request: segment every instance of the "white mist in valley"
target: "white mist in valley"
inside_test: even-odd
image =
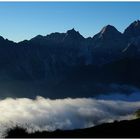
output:
[[[84,128],[93,126],[106,122],[111,122],[115,120],[131,119],[135,117],[134,116],[133,113],[138,109],[140,109],[140,101],[138,102],[117,101],[105,100],[100,100],[89,98],[79,98],[73,99],[69,98],[63,99],[59,99],[53,100],[41,97],[38,96],[35,100],[26,98],[8,98],[1,100],[0,101],[0,130],[1,138],[7,128],[10,128],[18,124],[28,129],[28,131],[33,131],[37,130],[42,131],[42,130],[53,131],[57,129],[67,130],[71,129]]]

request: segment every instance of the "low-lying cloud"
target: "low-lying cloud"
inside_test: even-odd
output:
[[[0,100],[0,124],[1,138],[3,133],[7,127],[11,127],[17,124],[23,125],[23,127],[28,127],[28,131],[41,130],[39,131],[44,130],[52,131],[58,129],[66,130],[67,129],[73,129],[90,127],[96,125],[100,124],[104,122],[111,122],[115,120],[131,119],[134,117],[133,114],[137,109],[140,109],[140,101],[138,102],[117,101],[105,100],[98,100],[90,98],[80,98],[72,99],[70,98],[53,100],[44,98],[42,97],[37,97],[35,100],[26,98],[16,98],[18,99],[9,98],[2,100]]]

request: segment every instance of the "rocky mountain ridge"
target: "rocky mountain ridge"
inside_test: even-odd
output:
[[[114,63],[123,59],[140,59],[140,20],[133,22],[130,26],[125,29],[124,33],[120,33],[114,26],[110,25],[105,26],[101,31],[92,37],[88,38],[84,38],[79,32],[74,29],[69,30],[65,33],[57,33],[59,32],[54,33],[44,36],[39,35],[29,40],[25,40],[18,43],[11,41],[2,37],[0,37],[0,81],[2,84],[6,81],[5,87],[10,80],[13,83],[13,81],[23,82],[24,84],[29,82],[31,85],[34,83],[40,84],[44,87],[50,86],[51,83],[55,85],[55,84],[59,84],[65,79],[67,79],[68,75],[73,75],[74,70],[83,67],[106,67],[106,65]],[[100,78],[104,80],[104,77]],[[14,87],[13,85],[9,86]]]

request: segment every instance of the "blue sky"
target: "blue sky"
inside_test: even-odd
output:
[[[54,32],[65,32],[73,27],[81,33],[85,37],[92,36],[101,30],[102,27],[108,24],[114,25],[118,30],[122,32],[129,24],[135,20],[140,19],[140,2],[0,2],[0,35],[4,37],[17,42],[25,39],[29,39],[39,34],[44,35]]]

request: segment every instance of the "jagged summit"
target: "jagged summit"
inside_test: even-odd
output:
[[[135,26],[136,27],[140,25],[140,20],[135,20],[137,21],[134,21],[131,25]]]
[[[67,31],[66,34],[66,38],[72,38],[70,39],[74,38],[72,39],[79,39],[77,40],[81,39],[85,39],[84,38],[79,32],[80,31],[76,31],[73,27],[72,29]]]
[[[99,33],[93,36],[95,37],[92,38],[104,39],[102,38],[106,39],[119,38],[123,36],[127,38],[127,39],[136,37],[140,36],[140,20],[137,20],[135,21],[128,26],[125,30],[123,34],[116,29],[115,27],[109,24],[103,27]],[[77,40],[82,40],[86,39],[78,32],[80,31],[76,31],[73,27],[72,29],[68,30],[64,33],[55,32],[47,35],[46,36],[38,35],[30,40],[38,40],[45,39],[60,42],[58,41],[74,40],[72,39]]]
[[[103,34],[105,35],[106,34],[114,34],[112,35],[116,34],[120,35],[121,34],[115,27],[111,25],[106,25],[108,26],[103,27],[101,31],[100,30],[100,34],[104,35]]]
[[[46,36],[45,39],[50,40],[55,42],[59,42],[62,41],[65,36],[66,33],[63,33],[55,32],[53,33],[52,33]]]
[[[99,33],[98,33],[92,37],[85,38],[78,32],[80,31],[77,31],[73,28],[69,30],[68,29],[65,33],[57,32],[51,33],[45,36],[41,35],[38,35],[29,40],[27,39],[29,41],[44,39],[47,40],[45,39],[50,39],[55,41],[56,38],[57,41],[62,39],[63,40],[67,38],[68,35],[72,40],[72,38],[77,39],[88,39],[92,40],[91,39],[98,36],[99,38],[103,38],[103,36],[108,36],[110,33],[110,37],[114,37],[120,35],[118,36],[122,35],[128,39],[130,38],[134,38],[140,36],[140,20],[136,20],[133,22],[125,29],[123,34],[120,32],[113,26],[109,24],[103,27]],[[6,40],[1,36],[0,36],[0,40]],[[25,40],[18,42],[19,43],[24,41]]]
[[[140,20],[137,20],[132,23],[125,29],[124,34],[127,38],[132,38],[140,36]]]
[[[136,20],[138,21],[135,21],[135,26],[136,26],[140,25],[140,20]]]
[[[100,32],[93,37],[94,38],[98,38],[101,39],[99,38],[104,39],[107,38],[105,39],[117,38],[121,36],[122,35],[115,27],[111,25],[106,25],[108,26],[104,26]]]
[[[66,32],[69,34],[77,33],[77,31],[73,28],[69,30]]]
[[[66,40],[64,41],[69,40],[74,40],[72,39],[77,40],[81,40],[85,38],[77,31],[73,28],[71,29],[66,31],[66,33],[62,33],[56,32],[46,35],[47,36],[38,35],[31,39],[30,41],[42,41],[40,40],[48,41],[51,40],[49,41],[59,42],[63,41]]]
[[[103,34],[107,33],[108,32],[114,32],[118,30],[113,26],[111,25],[106,25],[108,26],[103,27],[100,33]]]
[[[120,33],[114,26],[110,25],[105,26],[94,38],[85,38],[77,31],[74,28],[63,33],[54,32],[45,36],[39,35],[30,40],[23,41],[19,43],[15,43],[7,40],[0,36],[0,80],[2,84],[0,89],[1,97],[5,97],[6,93],[11,93],[15,98],[19,93],[27,95],[25,97],[32,97],[38,93],[44,97],[56,98],[67,97],[75,97],[81,95],[88,96],[93,96],[93,93],[99,93],[99,87],[96,83],[110,83],[116,83],[116,82],[124,84],[124,83],[133,85],[138,84],[140,89],[140,81],[138,77],[140,77],[140,35],[140,21],[134,21],[127,29],[125,34]],[[100,92],[105,93],[112,90],[108,89],[108,91],[105,89]],[[126,33],[132,37],[125,38]],[[31,95],[28,94],[28,91],[31,91]],[[3,79],[9,83],[3,82]],[[27,85],[27,88],[23,85]],[[8,82],[11,81],[11,84]],[[124,93],[124,90],[121,92]]]

